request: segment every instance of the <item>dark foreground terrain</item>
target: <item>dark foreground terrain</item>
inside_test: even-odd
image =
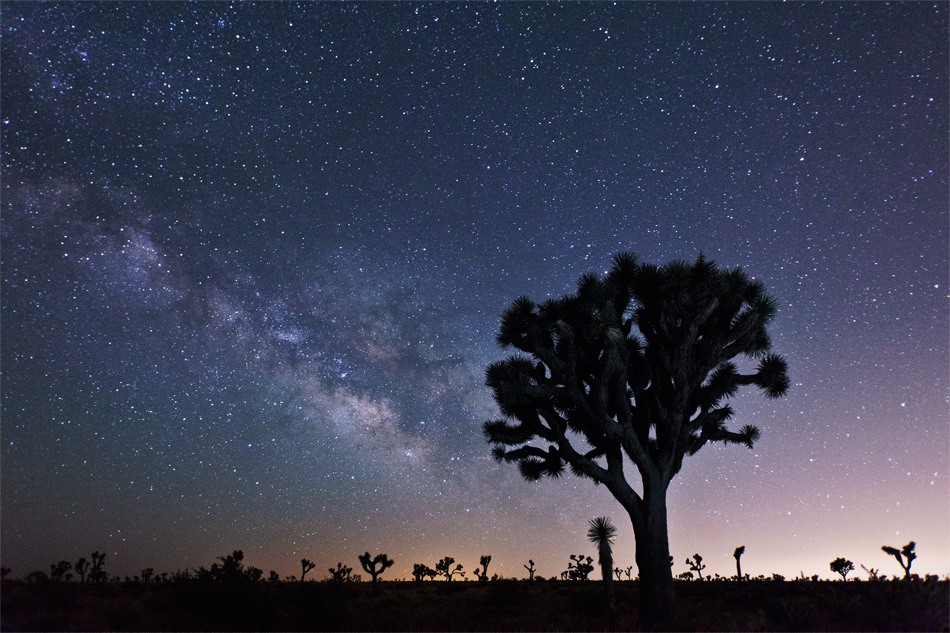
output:
[[[481,584],[470,582],[382,582],[375,592],[369,583],[251,583],[232,586],[191,580],[158,584],[122,583],[92,585],[58,582],[31,584],[18,581],[3,581],[0,627],[3,631],[238,631],[242,630],[423,631],[592,631],[605,629],[600,582],[533,582],[503,580]],[[678,618],[676,629],[688,631],[949,631],[950,586],[947,581],[910,582],[677,582]],[[620,629],[636,630],[637,582],[621,582],[616,589]]]

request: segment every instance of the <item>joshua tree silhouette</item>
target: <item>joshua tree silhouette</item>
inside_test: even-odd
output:
[[[830,570],[841,575],[843,580],[846,580],[847,574],[853,570],[854,566],[852,562],[846,559],[840,557],[833,560],[830,564]]]
[[[702,564],[702,558],[698,553],[693,555],[692,560],[689,558],[686,559],[686,563],[690,568],[690,569],[698,574],[698,578],[701,582],[703,579],[702,570],[706,568],[706,565]]]
[[[107,574],[103,568],[106,554],[98,551],[94,551],[91,556],[92,560],[92,565],[89,571],[89,581],[95,583],[106,580]]]
[[[237,582],[243,573],[243,559],[244,555],[242,550],[235,550],[229,555],[217,557],[221,564],[216,563],[212,564],[210,571],[210,576],[214,579],[226,582]]]
[[[68,571],[72,569],[72,565],[69,561],[61,560],[58,563],[50,565],[50,579],[54,581],[61,581]]]
[[[352,571],[352,567],[346,566],[341,561],[335,570],[333,568],[329,568],[329,572],[331,575],[331,580],[337,582],[344,582],[348,580]]]
[[[736,548],[733,554],[736,560],[737,570],[737,581],[743,581],[743,576],[741,570],[741,566],[740,559],[743,554],[745,550],[745,546],[741,546]]]
[[[708,441],[753,445],[760,433],[753,425],[735,432],[725,428],[733,410],[724,402],[744,386],[756,386],[773,399],[784,395],[789,385],[785,360],[769,353],[770,341],[766,328],[776,312],[776,302],[766,294],[761,283],[749,279],[740,269],[722,270],[701,256],[693,263],[675,262],[659,267],[640,263],[634,254],[619,254],[608,275],[586,274],[579,279],[577,294],[536,304],[526,297],[518,298],[503,314],[497,342],[522,352],[487,367],[486,380],[505,419],[486,422],[482,428],[497,460],[517,463],[525,480],[560,476],[567,465],[574,474],[603,483],[629,514],[634,529],[640,581],[641,620],[649,629],[670,625],[674,607],[672,573],[670,569],[666,495],[671,480],[681,468],[684,455],[697,453]],[[637,493],[624,474],[624,454],[637,466],[643,490]],[[731,359],[745,355],[759,360],[756,370],[742,375]]]
[[[535,579],[535,575],[536,569],[535,569],[533,560],[529,559],[529,565],[522,565],[528,571],[529,575],[529,581],[533,581]]]
[[[861,567],[869,576],[868,580],[875,581],[879,580],[879,570],[873,568],[869,569],[862,564]]]
[[[365,571],[371,575],[372,579],[372,583],[376,584],[378,576],[395,563],[390,559],[387,554],[383,553],[377,555],[371,559],[370,553],[368,551],[358,557],[362,567]]]
[[[481,555],[480,560],[481,570],[475,568],[474,575],[478,578],[479,582],[486,582],[488,579],[487,573],[487,569],[491,561],[492,556],[488,555]]]
[[[414,566],[412,574],[416,582],[423,582],[426,577],[433,579],[439,574],[425,564],[417,563]]]
[[[914,541],[911,541],[900,550],[896,548],[888,546],[882,546],[882,550],[891,556],[895,557],[905,572],[904,579],[910,579],[910,570],[913,560],[917,557],[914,551],[916,545]]]
[[[452,565],[455,561],[455,559],[451,557],[445,557],[437,563],[435,570],[437,574],[445,576],[447,581],[451,581],[454,574],[458,573],[464,578],[463,566],[459,564],[453,569]]]
[[[316,564],[305,558],[301,559],[302,573],[299,581],[303,584],[306,573],[314,569]]]
[[[597,517],[589,521],[589,529],[587,534],[588,540],[598,548],[598,563],[601,567],[606,606],[611,629],[616,629],[616,607],[615,592],[612,573],[613,569],[612,546],[617,531],[607,517]],[[618,580],[620,570],[617,568]]]
[[[81,584],[84,584],[86,580],[86,574],[89,567],[89,563],[85,557],[80,557],[78,561],[75,564],[74,568],[76,572],[80,574],[81,581],[80,579]]]
[[[571,560],[565,573],[570,580],[578,580],[587,581],[590,573],[594,570],[592,557],[581,554],[570,555]]]

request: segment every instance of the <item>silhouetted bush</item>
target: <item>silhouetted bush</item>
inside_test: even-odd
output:
[[[840,557],[833,560],[830,564],[830,570],[837,573],[842,576],[842,580],[846,580],[847,574],[855,568],[852,562],[846,559]]]

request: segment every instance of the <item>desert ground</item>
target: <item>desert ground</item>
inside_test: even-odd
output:
[[[189,580],[180,582],[80,584],[76,582],[29,583],[9,580],[3,582],[0,627],[3,631],[241,631],[245,630],[384,631],[594,631],[607,629],[600,582],[502,580],[487,582],[382,582],[378,583],[288,582],[230,585]],[[677,631],[950,631],[950,587],[947,580],[922,581],[825,581],[677,582]],[[637,630],[637,581],[617,582],[619,629]]]

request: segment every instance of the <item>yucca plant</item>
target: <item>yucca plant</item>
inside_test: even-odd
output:
[[[611,624],[611,628],[616,628],[616,609],[615,592],[612,574],[613,570],[612,545],[617,531],[607,517],[597,517],[589,521],[588,539],[598,548],[598,562],[601,567],[606,607]]]

